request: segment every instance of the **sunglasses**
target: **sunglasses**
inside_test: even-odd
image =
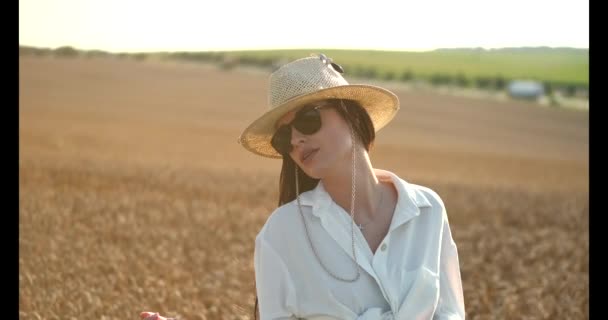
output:
[[[293,147],[291,143],[292,127],[301,133],[306,135],[310,135],[316,133],[320,129],[322,124],[321,121],[320,109],[328,106],[327,104],[322,106],[317,106],[305,107],[298,111],[292,121],[279,127],[274,134],[271,140],[271,145],[277,152],[283,156],[287,155],[292,151]]]

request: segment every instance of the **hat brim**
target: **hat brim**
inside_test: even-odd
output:
[[[390,91],[380,87],[370,85],[354,84],[351,84],[323,89],[293,98],[265,113],[254,121],[243,131],[238,140],[239,143],[248,150],[254,153],[265,157],[274,158],[283,158],[272,146],[270,142],[275,130],[275,125],[277,121],[287,113],[304,105],[327,99],[345,99],[354,100],[360,103],[363,108],[367,111],[372,121],[376,132],[382,128],[393,119],[400,107],[398,97]]]

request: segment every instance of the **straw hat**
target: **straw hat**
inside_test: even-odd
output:
[[[271,145],[270,141],[276,129],[276,122],[287,113],[304,105],[331,98],[355,100],[359,102],[362,107],[366,109],[373,123],[376,132],[392,120],[399,108],[399,101],[397,96],[389,90],[376,86],[361,84],[349,84],[341,75],[342,68],[324,55],[320,54],[296,60],[282,66],[270,75],[270,85],[268,98],[269,109],[249,125],[241,134],[237,141],[245,148],[258,155],[271,158],[282,158]]]

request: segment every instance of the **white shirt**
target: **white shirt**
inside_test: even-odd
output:
[[[366,320],[437,319],[465,319],[463,294],[457,248],[452,238],[445,207],[439,196],[431,189],[406,182],[391,172],[376,169],[376,171],[389,176],[398,191],[398,198],[388,233],[374,254],[360,230],[355,227],[355,250],[361,277],[355,282],[338,281],[326,272],[315,256],[310,246],[296,200],[277,208],[269,217],[256,238],[254,258],[256,285],[261,320],[301,318],[319,320],[323,319]],[[351,215],[334,202],[320,181],[315,188],[301,194],[300,201],[312,242],[321,260],[330,271],[344,278],[353,279],[357,273],[352,254]]]

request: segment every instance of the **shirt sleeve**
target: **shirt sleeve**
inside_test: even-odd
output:
[[[437,320],[465,320],[465,310],[463,292],[459,262],[457,247],[452,237],[447,216],[444,211],[440,265],[440,293],[437,311],[432,319]]]
[[[295,319],[296,301],[296,292],[288,270],[282,259],[267,241],[258,235],[255,242],[254,261],[256,287],[260,316],[260,320]]]

